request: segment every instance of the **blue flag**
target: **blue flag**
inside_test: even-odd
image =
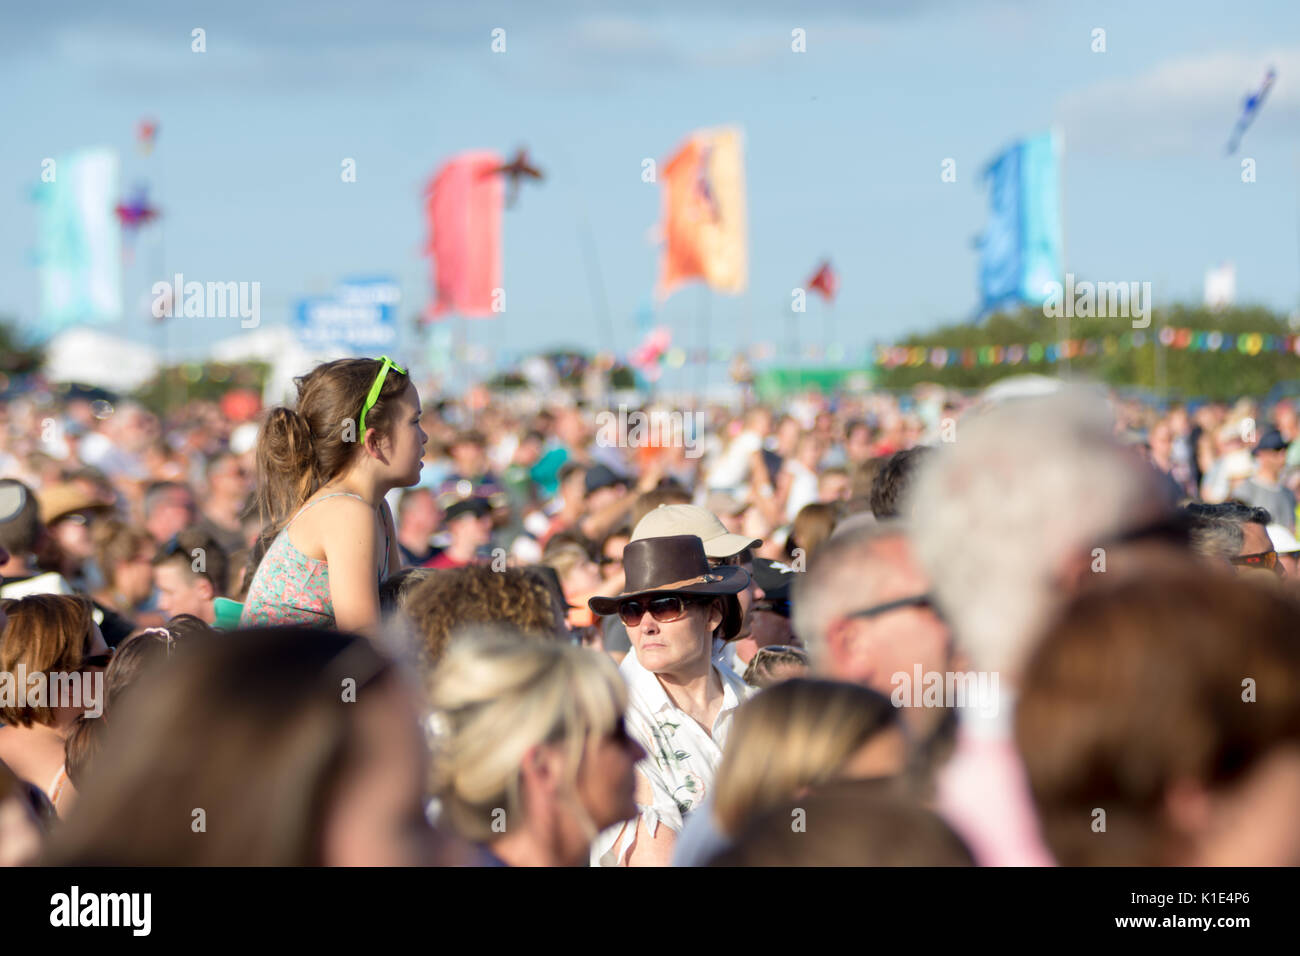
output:
[[[1061,230],[1059,196],[1059,147],[1055,136],[1049,133],[1017,142],[993,160],[983,175],[990,183],[990,219],[979,243],[981,252],[979,276],[982,315],[986,315],[1002,306],[1026,303],[1040,306],[1048,296],[1047,284],[1062,281]]]

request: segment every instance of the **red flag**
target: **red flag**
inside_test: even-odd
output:
[[[435,275],[436,300],[427,312],[431,319],[455,312],[466,317],[490,317],[504,309],[504,301],[494,308],[502,289],[502,217],[504,186],[501,175],[491,174],[502,166],[502,158],[492,151],[472,151],[457,155],[444,165],[430,181],[425,189],[426,215],[430,235],[428,250],[432,257]]]
[[[820,266],[814,275],[809,279],[807,284],[809,289],[818,291],[826,301],[833,302],[838,286],[838,278],[832,269],[827,259]]]

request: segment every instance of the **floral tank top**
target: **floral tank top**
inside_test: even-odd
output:
[[[352,493],[340,492],[325,496],[303,507],[274,539],[259,565],[249,588],[240,619],[240,627],[298,625],[333,627],[335,622],[329,583],[328,562],[306,556],[294,546],[289,538],[289,528],[304,512],[322,501],[342,495],[364,500]],[[386,532],[383,568],[387,569],[389,561],[389,540]],[[382,583],[382,572],[377,583]]]

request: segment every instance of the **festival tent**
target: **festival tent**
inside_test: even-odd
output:
[[[45,367],[46,375],[54,382],[75,382],[102,387],[120,393],[129,392],[147,383],[157,374],[160,367],[156,348],[82,326],[69,329],[55,336],[48,344]]]

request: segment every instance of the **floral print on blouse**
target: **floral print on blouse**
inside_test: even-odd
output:
[[[628,732],[645,750],[648,756],[636,766],[649,782],[654,795],[652,805],[638,805],[640,819],[644,819],[647,831],[652,837],[661,823],[680,833],[685,816],[703,801],[712,787],[736,708],[755,691],[741,680],[715,652],[713,665],[722,681],[724,699],[710,733],[673,704],[655,675],[641,667],[634,648],[624,659],[619,669],[630,689],[626,721]],[[605,866],[616,865],[625,859],[636,831],[632,824],[618,824],[600,833],[592,847],[592,865]]]

